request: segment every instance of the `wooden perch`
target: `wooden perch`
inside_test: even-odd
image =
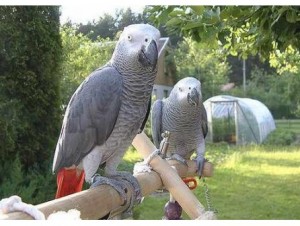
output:
[[[205,209],[186,185],[179,176],[179,175],[184,177],[189,175],[188,174],[187,166],[185,171],[180,167],[177,172],[163,159],[159,156],[156,156],[150,163],[154,171],[158,173],[162,180],[163,184],[166,188],[172,195],[176,201],[180,204],[183,209],[191,219],[196,219],[201,217],[205,213]],[[144,158],[147,158],[156,148],[150,140],[143,131],[142,133],[137,135],[133,141],[133,146],[141,153]],[[195,167],[193,170],[195,174]]]
[[[140,184],[142,195],[146,196],[165,186],[180,204],[185,212],[193,219],[197,218],[203,213],[204,209],[203,207],[192,193],[182,181],[178,175],[182,177],[191,176],[196,176],[196,163],[193,161],[187,161],[188,166],[183,165],[175,161],[168,162],[175,167],[178,173],[164,160],[157,156],[150,163],[154,170],[149,173],[142,173],[134,175]],[[36,206],[40,211],[44,213],[46,218],[52,213],[60,211],[67,211],[71,209],[76,209],[81,212],[80,219],[91,219],[93,220],[107,217],[109,215],[112,217],[117,216],[129,207],[129,203],[124,204],[123,201],[116,190],[110,186],[106,185],[101,185],[101,186],[90,189],[61,198],[57,199],[37,205]],[[140,134],[134,139],[133,144],[136,148],[144,157],[148,157],[155,148],[147,136],[144,133]],[[0,220],[15,220],[20,219],[24,220],[28,219],[32,219],[32,217],[22,212],[15,212],[7,214],[0,214]],[[206,177],[212,176],[212,163],[206,162],[204,166],[203,175]],[[128,189],[127,195],[128,199],[131,197],[131,189]]]

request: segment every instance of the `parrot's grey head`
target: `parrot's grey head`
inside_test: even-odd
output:
[[[176,98],[179,102],[180,103],[184,105],[198,106],[201,102],[202,100],[201,85],[200,81],[195,78],[191,77],[186,77],[177,82],[173,89],[172,90],[170,96],[172,96]]]
[[[157,68],[158,52],[157,44],[160,38],[160,34],[159,30],[152,26],[148,24],[133,24],[124,28],[122,33],[117,44],[112,58],[112,62],[119,68],[127,67],[127,71],[129,66],[133,71],[140,71],[138,70],[146,71],[144,70],[153,72]]]

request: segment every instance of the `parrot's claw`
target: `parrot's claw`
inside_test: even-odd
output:
[[[198,169],[197,167],[197,172],[199,176],[200,179],[202,176],[204,164],[205,160],[206,161],[204,157],[202,156],[197,156],[196,158],[196,162]]]
[[[187,164],[186,159],[185,159],[179,155],[177,154],[172,154],[171,157],[167,158],[167,160],[176,160],[183,164],[187,166]]]

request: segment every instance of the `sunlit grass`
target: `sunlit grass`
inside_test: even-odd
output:
[[[294,151],[284,152],[277,149],[273,152],[264,151],[262,146],[244,153],[234,153],[222,164],[216,167],[215,176],[210,179],[212,186],[211,190],[214,195],[215,204],[219,210],[219,219],[300,219],[300,191],[298,187],[300,183],[300,152],[294,148]]]
[[[255,173],[257,172],[272,175],[281,175],[300,174],[300,152],[284,152],[280,151],[272,152],[264,152],[256,150],[243,153],[237,152],[233,153],[227,161],[222,164],[222,168],[234,168],[239,170],[243,174]]]

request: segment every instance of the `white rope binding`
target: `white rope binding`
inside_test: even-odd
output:
[[[5,214],[18,211],[24,212],[28,214],[34,218],[36,220],[46,220],[44,214],[35,206],[22,202],[22,199],[18,196],[15,195],[8,198],[5,198],[0,201],[0,214]],[[81,220],[80,217],[80,211],[79,211],[75,209],[72,209],[67,212],[63,211],[59,211],[51,214],[49,215],[47,220]]]
[[[45,215],[34,206],[30,204],[27,204],[21,201],[23,200],[18,196],[10,196],[12,197],[2,199],[0,202],[0,214],[1,212],[4,214],[17,211],[25,212],[26,213],[33,217],[34,219],[39,220],[45,220]]]
[[[154,157],[160,154],[160,150],[158,149],[157,149],[151,153],[143,162],[138,162],[134,165],[133,174],[137,174],[147,172],[151,172],[152,168],[150,165],[150,163]]]

